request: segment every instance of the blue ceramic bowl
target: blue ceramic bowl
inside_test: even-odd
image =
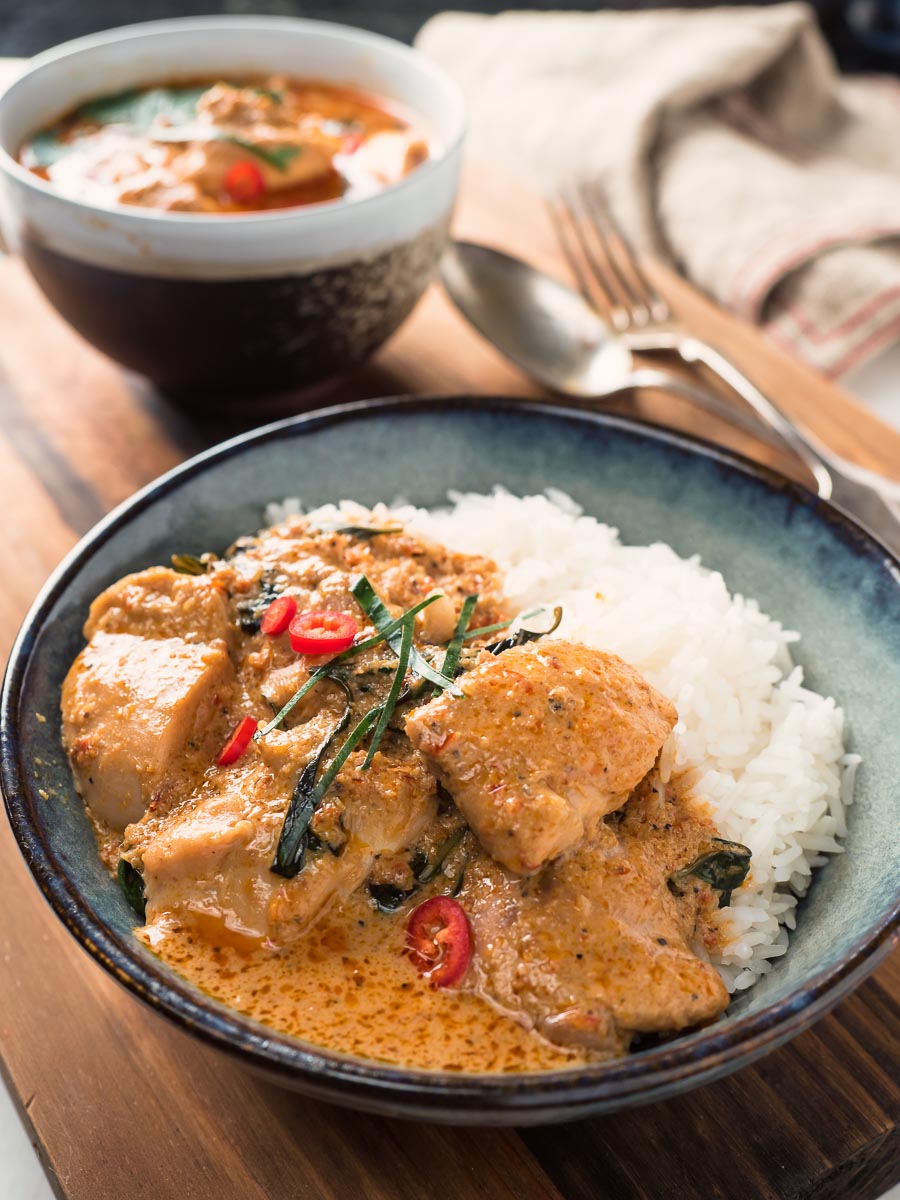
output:
[[[526,1123],[568,1119],[647,1101],[716,1079],[777,1046],[812,1023],[871,971],[894,939],[900,913],[897,764],[900,760],[900,572],[897,561],[839,512],[775,474],[708,446],[623,419],[535,407],[520,402],[466,398],[435,401],[378,401],[331,409],[250,433],[201,455],[140,492],[95,528],[61,565],[35,603],[14,648],[2,696],[2,781],[8,814],[23,853],[54,911],[93,957],[135,994],[188,1031],[292,1087],[341,1103],[380,1112],[464,1123]],[[636,544],[660,539],[722,571],[731,588],[756,597],[766,611],[804,634],[798,655],[812,687],[834,695],[847,711],[849,744],[863,756],[846,851],[816,875],[787,955],[714,1026],[612,1063],[529,1076],[465,1076],[400,1068],[326,1051],[276,1033],[216,1003],[161,964],[132,936],[133,914],[101,864],[60,743],[59,693],[64,674],[82,643],[81,630],[91,598],[125,572],[167,561],[173,550],[201,553],[260,525],[265,502],[291,494],[315,504],[351,496],[368,504],[402,495],[421,505],[441,503],[450,487],[486,491],[498,482],[520,495],[556,485]]]

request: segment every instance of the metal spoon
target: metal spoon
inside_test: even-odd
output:
[[[683,377],[667,371],[634,367],[632,354],[579,294],[520,260],[488,247],[458,242],[450,245],[441,264],[442,282],[456,305],[473,326],[517,366],[552,390],[570,396],[601,401],[634,389],[662,390],[684,397],[703,409],[763,439],[771,441],[765,428]]]
[[[599,402],[630,389],[655,388],[683,396],[700,407],[775,445],[784,446],[777,429],[765,425],[765,409],[756,412],[760,425],[749,415],[671,372],[634,368],[631,352],[579,294],[520,260],[483,245],[456,241],[447,251],[441,265],[442,281],[452,300],[476,329],[525,372],[558,393]],[[900,553],[900,506],[894,493],[897,485],[846,461],[792,426],[794,437],[809,447],[803,459],[819,460],[834,500],[871,528],[895,553]],[[779,412],[779,423],[788,419]]]

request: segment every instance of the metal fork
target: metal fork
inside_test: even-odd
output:
[[[677,355],[686,365],[704,364],[745,401],[760,420],[796,454],[813,476],[819,496],[843,504],[896,546],[897,530],[886,528],[885,521],[900,525],[900,485],[841,458],[798,427],[720,352],[688,332],[673,315],[667,302],[648,278],[630,244],[614,220],[596,187],[583,186],[549,203],[560,245],[584,298],[604,315],[629,350],[646,353],[665,352]]]

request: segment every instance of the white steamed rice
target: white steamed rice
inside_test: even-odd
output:
[[[844,752],[842,711],[833,701],[803,687],[801,668],[793,665],[789,646],[800,637],[760,611],[756,601],[729,593],[721,574],[702,568],[698,557],[682,560],[668,545],[624,546],[615,530],[584,514],[577,504],[558,490],[521,499],[498,489],[492,496],[451,494],[451,508],[433,512],[397,504],[389,512],[413,529],[456,550],[489,555],[505,571],[505,594],[521,611],[540,605],[562,605],[564,616],[556,635],[612,651],[631,663],[676,704],[679,720],[661,755],[662,776],[687,772],[695,796],[709,804],[721,835],[749,846],[753,854],[751,876],[734,895],[728,914],[728,941],[715,963],[730,990],[747,989],[786,950],[798,900],[807,890],[813,870],[842,848],[858,756]],[[269,506],[266,516],[271,523],[301,509],[298,500]],[[359,505],[342,501],[342,512],[360,515]],[[331,505],[315,514],[329,520],[338,514]]]

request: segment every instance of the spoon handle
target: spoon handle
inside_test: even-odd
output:
[[[818,495],[825,500],[830,499],[834,483],[828,465],[807,439],[780,410],[732,363],[712,347],[696,338],[688,337],[680,340],[678,349],[679,355],[686,363],[702,363],[712,371],[747,403],[765,424],[782,439],[805,465],[814,478]]]

